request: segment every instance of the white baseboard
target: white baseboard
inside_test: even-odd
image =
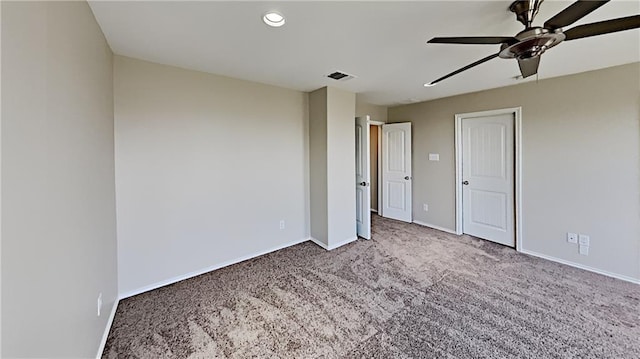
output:
[[[96,357],[96,359],[100,359],[102,357],[103,353],[108,337],[111,328],[113,323],[119,302],[119,298],[116,298],[112,307],[106,326],[100,343]]]
[[[370,211],[376,213],[378,213],[378,210],[371,208]]]
[[[309,237],[309,241],[311,241],[317,245],[325,249],[325,250],[329,250],[328,246],[324,243],[317,239],[312,237]]]
[[[640,284],[640,279],[627,276],[595,268],[577,263],[565,260],[551,256],[543,254],[528,250],[522,249],[524,250],[519,250],[519,252],[533,256],[548,260],[570,266],[614,278],[633,283]]]
[[[337,243],[330,245],[329,246],[317,239],[312,237],[308,239],[323,248],[327,250],[332,250],[352,242],[356,241],[358,238],[356,235],[356,237],[350,238],[347,239]]]
[[[356,237],[349,238],[334,244],[330,245],[328,249],[330,250],[335,249],[344,245],[348,244],[357,240],[358,239],[357,235]]]
[[[302,239],[287,243],[262,251],[254,253],[220,263],[195,271],[161,281],[136,289],[120,294],[119,296],[120,300],[130,297],[168,285],[203,274],[225,267],[273,252],[285,248],[305,242],[309,240],[307,237]]]
[[[414,219],[413,223],[423,226],[424,226],[441,231],[452,234],[457,235],[457,233],[453,230],[446,228],[434,225],[419,221],[415,220]]]

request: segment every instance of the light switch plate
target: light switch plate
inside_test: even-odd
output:
[[[570,243],[574,243],[572,244],[578,243],[578,236],[576,233],[568,232],[567,235],[567,242]]]
[[[590,238],[588,235],[580,234],[579,237],[579,244],[582,245],[589,246],[590,244]]]
[[[439,161],[439,154],[433,153],[429,153],[429,161]]]

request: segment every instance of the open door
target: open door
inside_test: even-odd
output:
[[[370,162],[369,149],[370,145],[369,116],[365,116],[356,118],[356,126],[355,130],[356,140],[356,215],[357,236],[367,239],[371,239],[371,194],[369,189],[370,181]]]
[[[412,222],[412,181],[411,158],[411,123],[395,123],[382,125],[382,180],[383,184],[382,191],[382,205],[383,209],[382,216],[407,222]]]

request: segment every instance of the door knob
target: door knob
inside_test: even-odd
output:
[[[462,182],[463,185],[469,185],[469,182],[465,180],[465,181]]]
[[[404,178],[405,180],[409,180],[412,178],[408,176],[405,176]]]
[[[360,182],[359,185],[363,186],[367,186],[367,183],[365,182]]]

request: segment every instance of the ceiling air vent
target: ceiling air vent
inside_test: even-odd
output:
[[[356,76],[351,75],[338,71],[337,71],[327,75],[327,77],[340,81],[345,81],[353,78]]]

